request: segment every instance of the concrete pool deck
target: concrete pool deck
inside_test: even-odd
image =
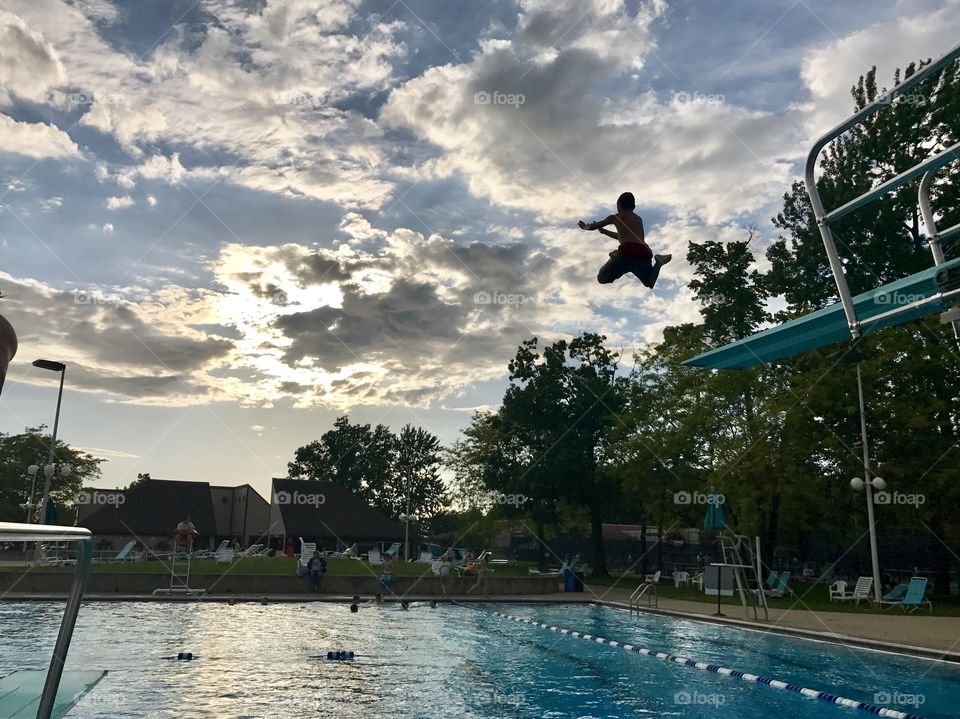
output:
[[[769,609],[769,620],[761,620],[745,619],[741,605],[722,604],[723,617],[715,617],[716,605],[712,603],[660,598],[656,609],[643,607],[642,611],[707,621],[761,631],[777,632],[805,638],[831,642],[837,644],[912,654],[928,658],[960,663],[960,617],[941,617],[918,614],[907,615],[893,607],[882,614],[859,614],[844,612],[827,612],[804,609]],[[583,598],[619,608],[628,608],[631,590],[606,587],[588,588]]]

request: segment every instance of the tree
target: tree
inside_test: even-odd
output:
[[[29,427],[19,434],[0,433],[0,517],[5,521],[23,522],[27,513],[19,506],[29,502],[32,479],[27,473],[27,467],[34,464],[41,467],[34,488],[34,500],[39,501],[42,497],[44,477],[42,467],[47,463],[51,436],[45,433],[46,426]],[[55,450],[56,463],[70,465],[71,471],[66,477],[60,472],[56,472],[51,479],[50,498],[61,508],[73,505],[83,483],[97,479],[100,475],[100,465],[104,460],[72,448],[58,438]]]
[[[571,341],[560,340],[544,348],[542,356],[537,352],[539,341],[535,338],[523,342],[508,367],[510,384],[505,394],[500,412],[504,432],[515,434],[523,449],[524,473],[516,480],[519,491],[534,501],[565,503],[569,509],[585,511],[589,519],[593,549],[592,568],[594,577],[607,576],[602,529],[603,518],[618,504],[619,487],[607,454],[612,428],[618,421],[626,402],[628,379],[618,373],[620,356],[604,347],[605,336],[585,332]]]
[[[436,437],[425,430],[408,425],[396,436],[385,425],[351,424],[347,416],[336,419],[333,428],[314,441],[296,450],[294,461],[288,463],[289,478],[332,481],[342,484],[368,503],[394,519],[406,512],[408,496],[411,514],[423,519],[429,519],[445,505],[445,488],[439,475],[440,457],[440,443]]]
[[[391,517],[407,513],[421,520],[430,519],[441,511],[446,503],[446,490],[440,475],[441,449],[439,439],[428,431],[409,424],[403,427],[395,439],[394,459],[389,479],[385,484],[379,504]]]
[[[295,460],[288,464],[289,478],[300,479],[333,481],[343,485],[365,501],[373,505],[378,505],[394,459],[395,438],[388,428],[381,424],[374,428],[367,424],[351,424],[348,417],[344,416],[336,420],[332,429],[323,434],[321,438],[295,450]]]

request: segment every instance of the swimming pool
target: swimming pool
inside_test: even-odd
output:
[[[885,706],[935,719],[957,716],[955,705],[960,695],[960,667],[840,646],[651,615],[632,616],[609,608],[580,605],[494,604],[481,611],[449,604],[432,609],[417,602],[407,612],[394,605],[365,605],[354,615],[342,603],[269,604],[106,602],[83,605],[67,669],[107,669],[110,674],[67,716],[79,719],[131,717],[296,717],[320,715],[344,718],[549,717],[738,717],[866,717],[866,712],[838,707],[761,685],[752,684],[557,634],[491,614],[495,610],[796,683],[870,703],[889,698]],[[21,668],[45,668],[63,605],[33,602],[0,602],[0,675]],[[352,663],[312,658],[340,648],[357,653]],[[160,659],[183,650],[199,657],[190,663]]]

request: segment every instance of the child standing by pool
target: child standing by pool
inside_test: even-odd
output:
[[[659,275],[660,268],[672,259],[672,255],[666,254],[654,255],[645,241],[644,231],[642,219],[634,212],[636,204],[632,193],[626,191],[617,199],[617,212],[601,221],[586,223],[581,220],[578,224],[582,230],[597,231],[620,242],[618,249],[609,253],[610,258],[599,270],[597,278],[601,284],[610,284],[628,272],[632,272],[646,287],[653,289]],[[616,233],[602,228],[612,224],[616,227]]]

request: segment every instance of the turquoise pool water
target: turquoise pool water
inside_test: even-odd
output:
[[[415,602],[407,612],[394,605],[364,606],[354,615],[342,604],[88,603],[82,609],[67,669],[107,669],[109,674],[68,716],[78,719],[234,717],[445,718],[459,717],[590,718],[625,717],[734,717],[738,719],[871,716],[764,686],[751,684],[568,637],[464,607],[442,605],[435,609]],[[886,707],[935,719],[955,718],[960,691],[960,667],[855,649],[654,616],[633,616],[607,608],[584,606],[497,604],[490,607],[512,615],[522,616],[827,691],[870,704],[889,697]],[[63,605],[31,602],[0,602],[0,675],[21,668],[45,668]],[[357,653],[353,663],[311,658],[339,648]],[[190,663],[161,659],[188,650],[199,657]]]

